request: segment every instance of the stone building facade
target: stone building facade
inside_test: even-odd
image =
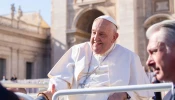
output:
[[[52,47],[52,52],[51,56],[52,60],[52,67],[64,53],[65,51],[73,45],[79,43],[86,41],[90,41],[89,40],[91,33],[91,28],[93,20],[97,17],[101,15],[109,15],[116,19],[116,20],[119,27],[118,33],[119,31],[119,37],[117,41],[117,43],[118,43],[127,48],[137,53],[140,57],[143,66],[146,66],[145,63],[147,59],[148,54],[147,56],[146,48],[148,40],[146,38],[145,32],[150,25],[157,22],[168,19],[174,19],[175,1],[173,0],[61,0],[63,1],[57,0],[52,0],[52,20],[51,31],[52,43],[51,41]]]
[[[12,6],[12,11],[11,15],[8,15],[0,16],[0,81],[4,75],[7,79],[10,79],[14,75],[19,79],[24,79],[41,78],[46,77],[47,74],[50,69],[50,50],[51,52],[50,45],[50,28],[45,22],[42,18],[39,13],[35,12],[29,13],[24,13],[20,12],[20,8],[17,15],[14,12],[14,6]]]

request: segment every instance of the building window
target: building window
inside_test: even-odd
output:
[[[153,9],[153,13],[157,13],[168,12],[173,12],[173,8],[174,10],[173,5],[173,1],[175,0],[152,0]]]
[[[33,66],[33,63],[31,62],[26,62],[26,79],[32,79]]]
[[[3,76],[7,75],[6,74],[6,59],[0,58],[0,80],[2,80]]]

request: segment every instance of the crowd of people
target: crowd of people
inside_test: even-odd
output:
[[[116,41],[119,36],[118,31],[118,27],[115,20],[111,16],[104,15],[95,19],[92,26],[92,30],[91,35],[90,42],[87,42],[75,45],[68,50],[61,58],[51,70],[48,74],[48,76],[50,79],[48,90],[38,93],[36,100],[51,100],[54,93],[59,90],[68,89],[96,88],[101,87],[121,86],[128,85],[149,84],[150,82],[141,64],[139,56],[133,52],[118,44],[116,44]],[[151,67],[155,73],[155,77],[157,81],[166,81],[175,83],[175,67],[175,20],[168,20],[153,25],[148,29],[146,33],[149,40],[148,44],[147,49],[149,56],[147,61],[147,65]],[[79,95],[63,96],[58,99],[60,100],[120,100],[124,100],[128,99],[135,100],[147,100],[153,97],[154,95],[153,91],[131,91],[133,92],[109,93],[98,94],[88,95],[90,94]],[[169,94],[173,92],[172,91],[165,96],[164,100],[175,100],[174,96],[175,94]],[[3,91],[7,91],[12,94],[12,93],[2,87],[0,87]],[[157,97],[153,99],[158,100]],[[13,98],[16,98],[15,94]]]
[[[13,82],[16,82],[17,80],[17,79],[16,75],[13,75],[10,80]],[[4,77],[3,75],[2,80],[3,81],[7,81],[8,80],[5,75]]]

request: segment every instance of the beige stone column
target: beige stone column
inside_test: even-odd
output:
[[[46,76],[48,72],[46,74],[46,70],[45,72],[46,68],[45,63],[46,65],[46,63],[43,58],[41,54],[37,54],[37,56],[36,54],[34,58],[35,60],[33,64],[34,64],[33,67],[34,69],[33,74],[35,74],[31,77],[36,78],[43,78],[40,76]]]
[[[118,40],[119,44],[120,44],[125,47],[135,52],[135,29],[134,14],[134,4],[135,0],[117,0],[117,5],[116,10],[117,8],[116,12],[117,10],[117,17],[116,15],[117,22],[119,26],[119,38]]]
[[[18,49],[16,48],[11,48],[11,77],[14,73],[17,77],[18,75]]]
[[[24,56],[21,49],[20,51],[19,49],[19,66],[18,64],[19,71],[18,76],[19,74],[18,78],[21,79],[25,79],[26,78],[25,74],[26,74],[25,66],[25,62],[23,56]]]
[[[51,60],[52,58],[51,66],[53,66],[60,58],[65,52],[67,49],[67,39],[66,35],[67,25],[67,0],[52,0],[52,12],[51,10],[52,16],[51,30],[52,44],[52,49]]]
[[[143,66],[146,66],[147,54],[146,48],[147,46],[147,41],[145,31],[144,25],[143,24],[146,18],[146,16],[148,16],[150,12],[147,12],[147,14],[146,14],[146,10],[150,10],[148,9],[152,8],[147,6],[146,8],[146,2],[150,2],[151,1],[140,0],[136,0],[135,6],[136,4],[135,8],[138,8],[136,9],[135,10],[135,31],[136,29],[135,33],[136,39],[135,37],[136,43],[136,50],[141,60]]]

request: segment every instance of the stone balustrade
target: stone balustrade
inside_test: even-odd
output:
[[[79,6],[84,5],[94,4],[98,3],[102,3],[106,1],[107,0],[74,0],[74,4],[78,4]]]
[[[25,22],[18,20],[12,19],[14,20],[1,16],[0,17],[0,26],[10,27],[13,28],[22,30],[30,32],[32,32],[40,34],[45,34],[49,33],[50,29],[48,28],[44,28],[37,26],[25,23]]]
[[[6,87],[13,88],[25,88],[28,94],[29,93],[39,93],[37,92],[47,90],[49,82],[49,79],[25,79],[27,80],[23,80],[9,81],[10,80],[5,81],[1,81],[1,84]]]

